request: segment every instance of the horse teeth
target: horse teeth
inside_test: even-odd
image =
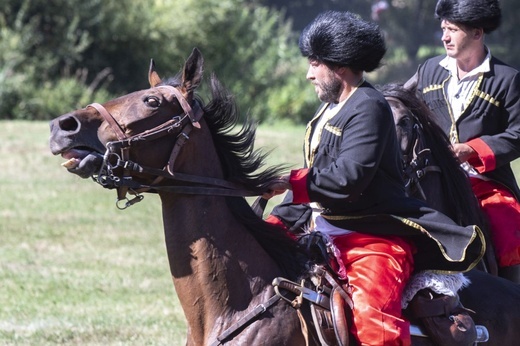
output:
[[[81,161],[75,158],[72,158],[62,163],[61,166],[66,167],[64,168],[71,169],[77,167],[77,166],[79,163]]]

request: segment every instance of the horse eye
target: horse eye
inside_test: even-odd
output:
[[[148,106],[156,108],[160,106],[160,100],[156,97],[150,97],[152,96],[145,98],[145,102]]]
[[[411,126],[411,118],[408,116],[403,117],[399,122],[399,125],[403,127],[406,127]]]

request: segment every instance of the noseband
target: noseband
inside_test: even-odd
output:
[[[178,90],[172,86],[158,86],[167,89],[166,98],[170,101],[177,99],[183,111],[180,115],[176,115],[164,123],[153,128],[132,136],[127,136],[118,122],[102,104],[94,103],[87,106],[96,109],[101,116],[106,120],[118,140],[107,143],[102,166],[98,174],[93,176],[94,181],[109,189],[117,188],[117,200],[116,204],[119,209],[125,209],[143,199],[142,192],[150,192],[165,191],[188,194],[197,194],[231,196],[253,196],[259,193],[243,190],[238,185],[217,178],[203,177],[174,172],[174,163],[183,145],[188,141],[190,132],[195,128],[200,128],[199,121],[205,113],[202,108],[196,100],[192,107]],[[131,148],[169,135],[175,135],[175,142],[168,161],[163,169],[142,166],[129,160]],[[131,173],[145,174],[155,178],[150,185],[140,183],[134,180]],[[190,185],[157,185],[165,179],[175,181],[186,182]],[[127,192],[136,196],[131,199],[126,198]]]

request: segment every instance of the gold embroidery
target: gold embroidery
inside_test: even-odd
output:
[[[450,262],[464,262],[466,259],[466,252],[470,244],[478,237],[483,245],[477,260],[471,263],[470,264],[468,270],[474,268],[478,263],[485,252],[486,246],[484,236],[480,228],[476,225],[472,225],[473,233],[467,245],[464,250],[460,260],[456,260],[449,257],[441,243],[436,239],[425,229],[420,225],[406,218],[390,214],[385,215],[397,220],[406,225],[419,231],[428,237],[436,243],[442,254],[445,259]],[[328,215],[320,214],[326,219],[334,221],[349,220],[355,220],[362,219],[366,217],[373,217],[374,215],[357,216],[341,215]],[[452,271],[446,270],[434,270],[438,273],[449,273]]]
[[[471,92],[470,95],[466,101],[463,109],[459,118],[462,117],[469,108],[470,105],[477,96],[483,100],[492,104],[497,107],[500,107],[500,102],[488,94],[483,91],[479,90],[483,80],[483,75],[480,75]],[[448,101],[445,102],[448,104],[448,109],[452,123],[449,133],[450,143],[458,143],[459,141],[456,120],[454,119],[451,107]],[[447,99],[446,95],[444,95],[446,101]]]
[[[333,113],[321,122],[320,122],[319,118],[322,116],[327,115],[325,112],[331,104],[327,102],[317,115],[308,123],[306,132],[305,143],[305,155],[307,167],[311,167],[313,164],[315,154],[321,140],[322,131],[326,129],[330,132],[336,135],[341,136],[342,130],[339,128],[331,126],[328,122],[338,114],[341,110],[340,109],[337,113]],[[341,101],[343,104],[342,108],[350,98],[365,81],[365,79],[361,78],[355,87],[349,93],[345,100]],[[313,138],[311,138],[311,131],[313,137],[317,136],[317,141],[318,145],[314,149],[312,146]],[[314,133],[312,128],[315,125],[319,125],[314,129]]]
[[[315,155],[321,141],[322,134],[323,130],[328,130],[333,133],[330,129],[334,127],[328,123],[333,117],[337,115],[337,113],[334,114],[328,115],[326,119],[325,118],[321,124],[319,120],[315,122],[317,125],[312,136],[310,136],[311,130],[311,126],[308,127],[309,139],[308,146],[309,152],[307,163],[310,168],[313,164]],[[318,144],[313,148],[312,144],[314,136],[317,136],[317,140]],[[320,116],[326,116],[325,109]],[[341,131],[338,127],[339,131],[339,136],[341,136]],[[329,104],[324,108],[327,109]],[[314,118],[313,121],[314,123]]]
[[[482,91],[477,91],[475,94],[475,96],[479,97],[492,104],[498,107],[500,106],[500,102],[492,97],[492,96]]]
[[[316,148],[312,149],[311,144],[312,139],[311,136],[313,126],[323,114],[330,104],[331,103],[326,103],[322,108],[307,125],[305,137],[304,142],[304,154],[307,168],[312,166]]]
[[[422,92],[424,93],[422,94],[426,94],[426,93],[441,89],[443,88],[443,86],[439,84],[433,84],[435,85],[430,85],[424,88]]]
[[[340,136],[342,135],[342,129],[338,127],[333,126],[328,123],[327,123],[324,128],[326,130],[332,133],[333,135]]]

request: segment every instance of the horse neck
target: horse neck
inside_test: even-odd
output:
[[[188,322],[191,337],[194,344],[202,345],[210,338],[214,338],[228,326],[224,321],[217,322],[224,316],[232,316],[236,312],[245,312],[250,305],[255,305],[268,299],[270,295],[267,288],[274,277],[281,275],[279,268],[261,247],[243,225],[238,223],[226,205],[225,197],[194,195],[177,195],[170,193],[161,193],[162,207],[166,246],[174,285]],[[204,146],[204,155],[191,155],[201,159],[181,162],[190,162],[191,167],[182,167],[183,171],[194,175],[196,170],[205,176],[223,178],[215,149],[211,146]],[[196,145],[188,149],[194,154],[197,150]]]
[[[458,223],[465,226],[474,224],[481,225],[483,224],[480,208],[467,179],[466,175],[455,160],[449,160],[449,156],[453,155],[444,142],[433,135],[420,134],[423,147],[430,149],[432,153],[429,157],[429,165],[437,167],[442,171],[438,171],[427,172],[421,180],[420,185],[424,192],[426,200],[431,207],[443,213],[451,218]],[[438,162],[439,159],[448,160],[443,162]],[[434,151],[438,155],[433,155]]]
[[[184,311],[189,327],[191,335],[195,339],[194,344],[201,345],[209,338],[214,338],[223,330],[229,326],[223,321],[216,325],[221,316],[229,316],[228,320],[233,320],[233,314],[247,311],[248,307],[267,300],[270,294],[267,289],[274,277],[282,275],[277,266],[242,225],[236,223],[226,205],[224,197],[190,196],[191,197],[162,198],[165,238],[171,273],[176,291]]]
[[[456,205],[454,204],[454,200],[458,200],[462,197],[457,194],[448,195],[443,187],[446,182],[447,176],[453,172],[428,170],[428,168],[435,168],[440,169],[432,154],[427,154],[423,158],[418,160],[419,165],[417,170],[412,171],[410,178],[416,178],[420,170],[424,174],[420,179],[414,182],[415,185],[410,186],[411,194],[414,197],[425,200],[432,208],[441,212],[456,220],[458,210]],[[424,133],[420,133],[418,138],[419,144],[416,150],[417,153],[427,149],[431,151],[436,150],[440,147],[432,144],[432,140],[428,141]],[[409,155],[410,160],[416,156]],[[411,160],[406,164],[410,167]],[[454,166],[454,171],[458,168]],[[428,164],[424,165],[427,160]]]

